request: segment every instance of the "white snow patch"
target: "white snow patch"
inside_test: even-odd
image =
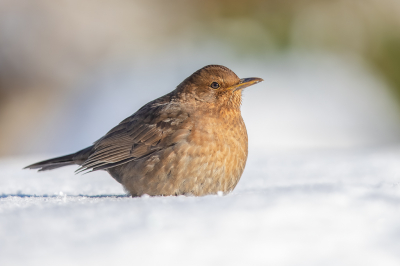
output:
[[[251,153],[245,172],[236,189],[226,196],[186,197],[148,197],[130,198],[125,195],[120,185],[105,173],[101,172],[84,175],[73,175],[73,167],[40,173],[20,169],[37,158],[4,159],[0,161],[0,265],[271,265],[400,265],[400,147],[353,151],[280,153],[273,154]]]

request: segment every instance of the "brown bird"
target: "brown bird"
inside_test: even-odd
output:
[[[250,78],[240,79],[232,70],[220,65],[209,65],[197,71],[187,78],[171,92],[145,105],[131,116],[127,118],[94,143],[94,145],[72,154],[32,164],[25,168],[47,170],[74,164],[82,166],[75,172],[105,170],[125,188],[132,196],[149,195],[190,195],[199,196],[221,192],[228,193],[235,188],[244,170],[248,153],[248,135],[240,112],[242,89],[263,81],[259,78]]]

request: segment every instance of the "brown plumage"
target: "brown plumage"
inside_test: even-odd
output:
[[[131,116],[124,120],[91,146],[76,153],[40,162],[26,167],[31,169],[48,170],[76,163],[81,166],[77,171],[95,170],[105,170],[125,188],[132,196],[149,195],[193,195],[198,196],[216,193],[220,191],[227,193],[233,190],[241,177],[247,160],[248,148],[247,132],[240,111],[242,89],[262,81],[260,78],[239,79],[236,74],[226,67],[218,65],[209,65],[195,72],[168,94],[146,104]]]

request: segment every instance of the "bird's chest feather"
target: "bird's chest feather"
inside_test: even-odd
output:
[[[191,150],[191,154],[199,158],[206,166],[203,168],[208,168],[209,171],[223,171],[226,176],[240,176],[244,168],[247,159],[248,149],[248,141],[246,128],[242,118],[239,111],[239,113],[222,113],[218,116],[209,117],[205,116],[196,120],[199,121],[193,126],[192,131],[187,140]]]
[[[203,146],[204,148],[213,149],[208,152],[215,152],[219,151],[222,152],[226,149],[237,152],[242,149],[247,149],[247,132],[243,121],[240,116],[236,116],[230,119],[228,118],[207,118],[201,119],[194,125],[191,133],[188,137],[188,141],[195,145]]]

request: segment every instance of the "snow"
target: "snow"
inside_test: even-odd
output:
[[[0,265],[205,265],[400,265],[400,146],[369,149],[262,153],[253,151],[243,176],[236,189],[228,196],[183,197],[151,197],[131,198],[126,196],[120,185],[104,172],[73,176],[74,167],[39,173],[19,169],[38,158],[9,158],[0,161],[0,259]]]

